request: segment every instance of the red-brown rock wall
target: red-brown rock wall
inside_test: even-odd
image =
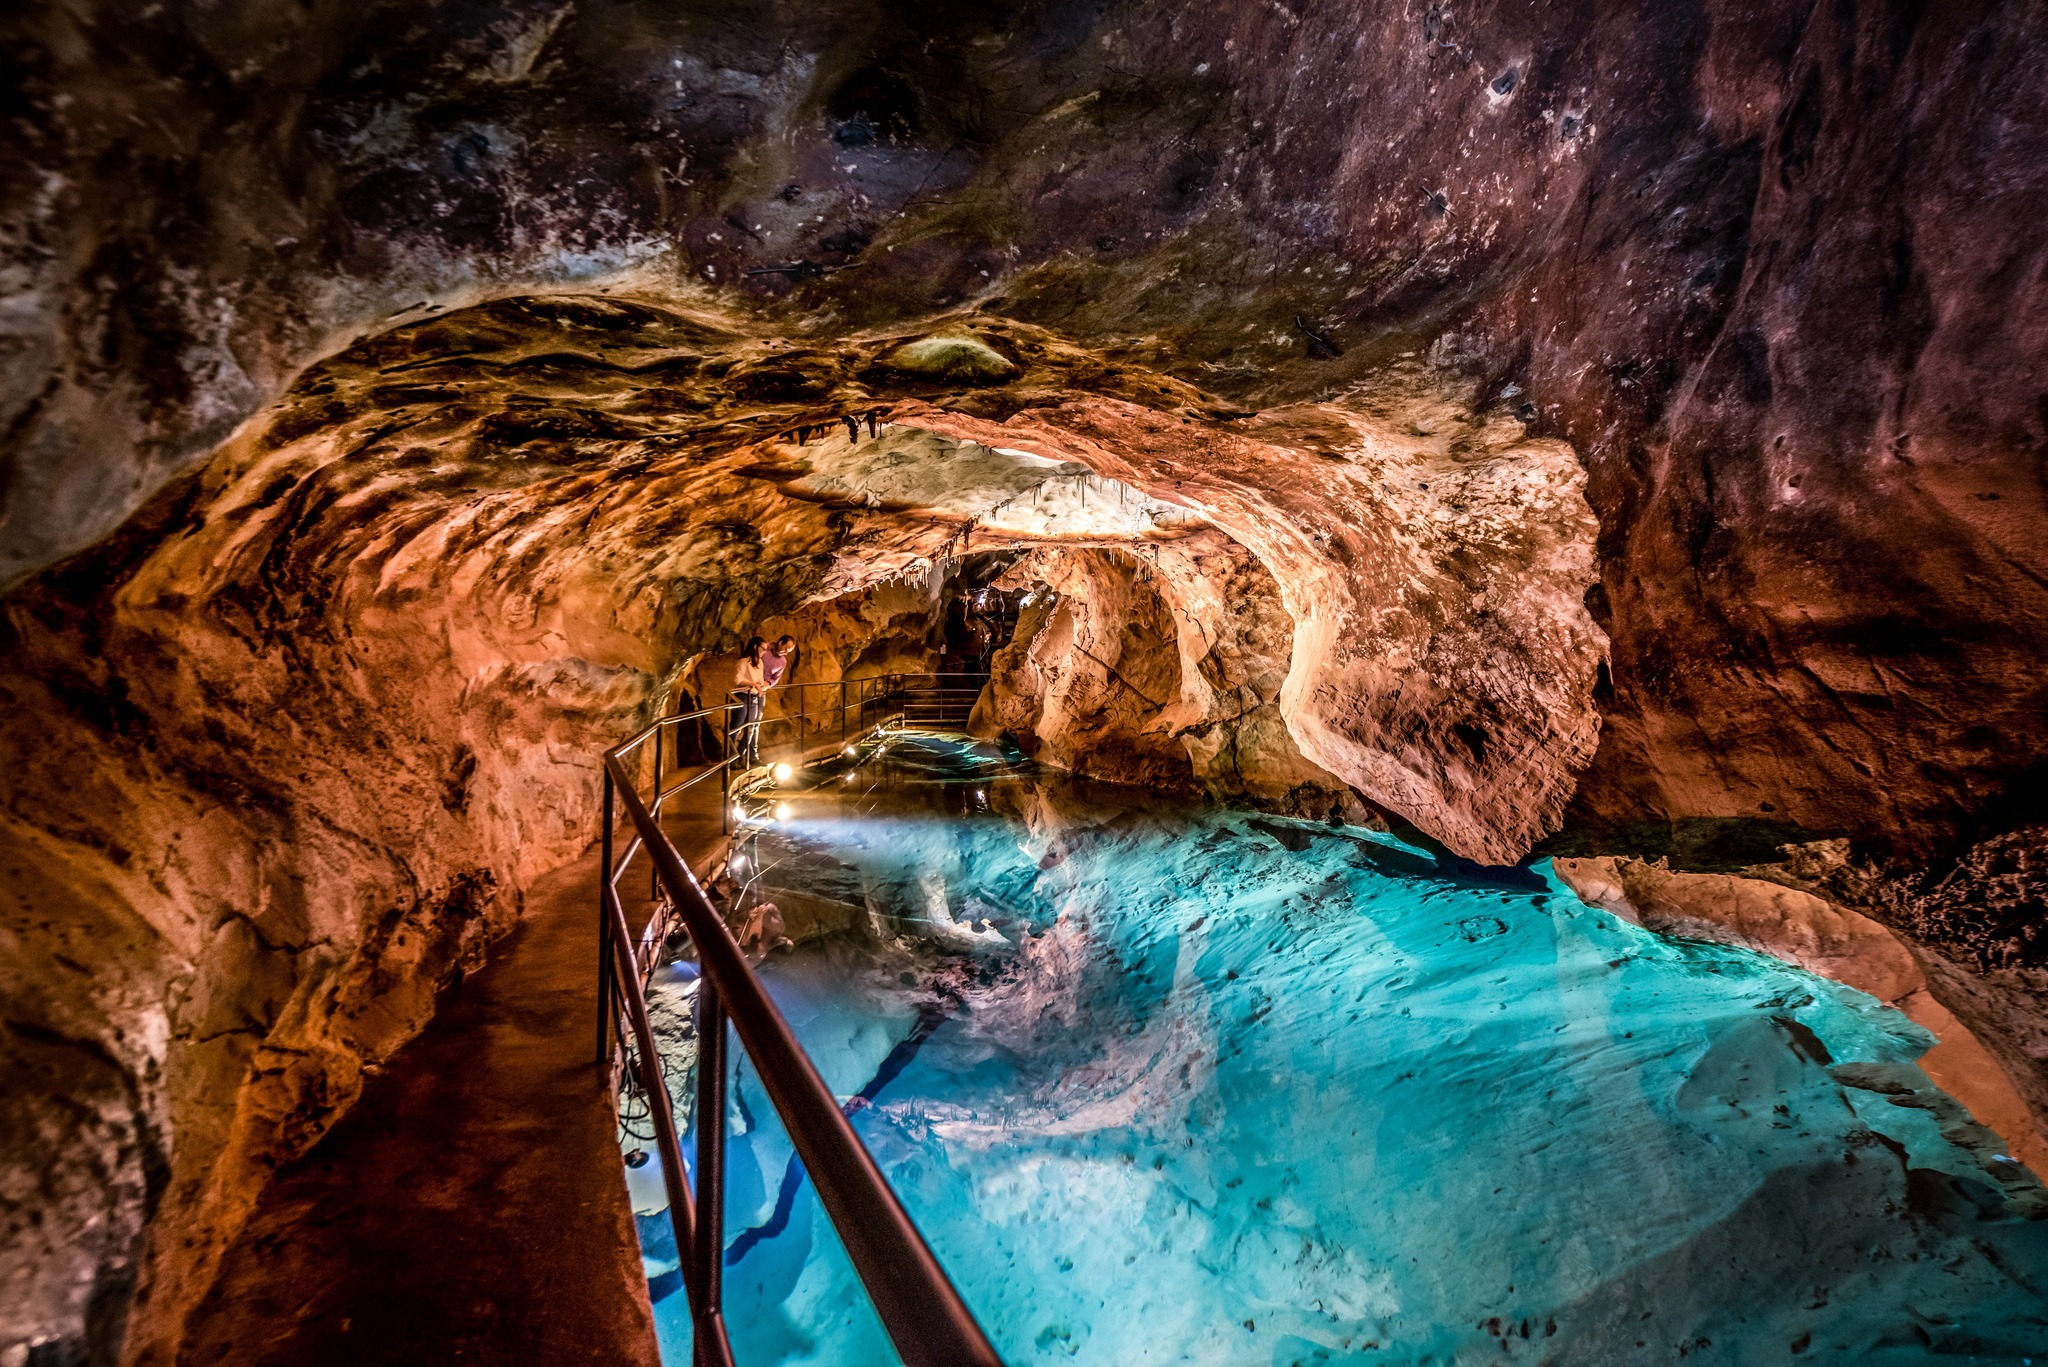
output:
[[[79,1],[12,14],[4,30],[17,149],[1,181],[11,363],[3,389],[6,579],[89,544],[273,397],[308,360],[404,312],[580,279],[762,307],[828,330],[976,302],[1176,371],[1254,408],[1313,397],[1419,347],[1473,375],[1479,395],[1581,451],[1602,533],[1597,617],[1615,642],[1604,757],[1584,789],[1587,814],[1771,814],[1925,853],[2048,755],[2034,665],[2048,645],[2042,573],[2042,417],[2044,139],[2031,77],[2048,32],[2034,6],[1499,4],[938,7],[767,4],[719,12],[638,4],[143,8]]]
[[[155,503],[106,546],[44,575],[5,602],[0,756],[11,779],[0,844],[13,891],[0,976],[10,1007],[0,1066],[12,1081],[0,1144],[9,1197],[0,1278],[10,1289],[0,1330],[14,1343],[90,1337],[100,1353],[123,1341],[133,1361],[164,1361],[271,1171],[308,1149],[353,1102],[363,1077],[429,1019],[439,990],[518,917],[521,889],[592,839],[601,749],[637,727],[681,658],[812,592],[849,529],[823,508],[685,455],[622,487],[602,459],[581,468],[510,452],[489,413],[441,411],[430,423],[392,424],[368,370],[316,385],[303,399],[320,424],[289,411]],[[911,560],[915,536],[855,572],[885,574]]]

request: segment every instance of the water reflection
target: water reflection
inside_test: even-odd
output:
[[[1044,775],[995,748],[908,736],[771,800],[789,806],[747,853],[800,949],[768,959],[764,977],[1007,1361],[1105,1363],[2012,1361],[2047,1345],[2048,1228],[2039,1186],[1913,1066],[1927,1035],[1867,997],[1742,950],[1662,939],[1581,905],[1544,870],[1478,870],[1368,831],[1154,801],[1149,795]],[[743,1064],[735,1090],[727,1308],[740,1361],[852,1364],[893,1359],[750,1071]]]

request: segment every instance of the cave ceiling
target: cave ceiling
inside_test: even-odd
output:
[[[2039,373],[2043,125],[2020,91],[2040,14],[2022,5],[1944,7],[1938,15],[1794,6],[1760,16],[1708,4],[1626,14],[1589,5],[1159,7],[1142,3],[694,5],[509,3],[27,7],[4,20],[14,146],[5,173],[4,577],[13,582],[94,544],[360,338],[431,336],[431,320],[499,299],[608,296],[735,336],[727,401],[677,383],[703,341],[681,322],[554,356],[542,322],[471,366],[429,360],[380,399],[402,423],[499,366],[584,392],[610,385],[707,450],[742,438],[746,403],[802,409],[822,425],[872,398],[883,346],[980,321],[1068,357],[945,409],[981,423],[1101,398],[1212,434],[1289,422],[1421,366],[1480,424],[1508,418],[1577,452],[1599,532],[1585,611],[1610,641],[1599,752],[1576,789],[1583,816],[1759,815],[1925,852],[2010,796],[2048,752],[2037,670],[2048,622],[2042,558]]]

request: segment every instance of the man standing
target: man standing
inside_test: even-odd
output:
[[[796,644],[792,636],[784,634],[762,651],[759,657],[762,680],[760,693],[764,695],[787,680],[795,662]],[[795,723],[795,737],[799,751],[802,747],[804,720],[800,714]],[[781,709],[780,719],[787,721],[790,705],[786,700]],[[758,763],[758,752],[750,762]]]
[[[773,646],[763,652],[762,665],[766,687],[771,689],[781,683],[794,663],[797,647],[793,637],[787,634],[778,637]]]

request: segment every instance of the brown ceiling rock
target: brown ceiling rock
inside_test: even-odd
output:
[[[1296,626],[1280,707],[1295,751],[1470,855],[1514,858],[1566,808],[1600,819],[1768,815],[1915,856],[2013,824],[2048,759],[2043,373],[2048,136],[2035,93],[2045,19],[2022,0],[1924,7],[1210,5],[922,6],[855,0],[704,7],[621,0],[119,6],[63,0],[0,14],[10,148],[0,160],[0,757],[10,774],[0,853],[23,877],[0,981],[33,1035],[4,1061],[8,1162],[42,1180],[57,1070],[88,1117],[43,1210],[45,1262],[0,1264],[1,1310],[76,1333],[90,1299],[118,1307],[144,1211],[161,1212],[133,1353],[162,1351],[255,1178],[320,1132],[370,1063],[416,1028],[437,982],[515,911],[507,891],[587,836],[597,747],[641,719],[682,661],[809,601],[959,553],[980,513],[819,473],[827,434],[871,415],[1075,464],[1146,499],[1144,542],[1188,534],[1152,502],[1211,522],[1257,557]],[[967,334],[1011,363],[960,382],[887,364],[907,343]],[[1065,505],[1033,508],[990,545],[1092,541]],[[1929,891],[1904,912],[1974,931],[1969,910]],[[1176,591],[1190,602],[1224,582],[1192,569]]]
[[[1042,328],[993,317],[947,317],[910,336],[968,338],[1017,363],[1004,384],[904,376],[887,362],[907,345],[901,331],[856,335],[826,346],[744,335],[729,318],[616,298],[506,300],[375,337],[310,374],[272,424],[291,433],[350,402],[384,412],[378,439],[405,432],[412,462],[453,441],[473,454],[462,480],[503,482],[603,455],[619,479],[645,479],[657,454],[689,452],[844,514],[911,509],[956,518],[986,545],[1168,533],[1174,507],[1219,527],[1262,559],[1298,625],[1282,709],[1296,748],[1321,768],[1470,858],[1511,862],[1555,827],[1591,754],[1598,725],[1591,694],[1605,646],[1580,601],[1592,578],[1592,526],[1574,453],[1503,413],[1474,414],[1464,383],[1409,356],[1322,404],[1276,410],[1247,421],[1204,391],[1139,365],[1115,362]],[[1047,489],[1042,472],[998,466],[1007,450],[1111,478],[1155,504],[1128,524]],[[872,437],[883,422],[979,444],[981,457]],[[878,545],[843,529],[842,565],[869,558]],[[828,577],[820,592],[858,585]]]
[[[1340,810],[1363,822],[1376,820],[1336,777],[1300,756],[1277,705],[1292,652],[1294,628],[1271,577],[1246,549],[1211,529],[1167,541],[1133,546],[1038,550],[1016,559],[999,582],[1028,590],[1015,636],[994,658],[990,688],[972,720],[977,735],[1009,734],[1034,758],[1081,774],[1169,791],[1199,787],[1213,796],[1254,800],[1316,817]]]
[[[999,425],[939,412],[895,409],[898,422],[1074,461],[1200,513],[1264,562],[1296,624],[1293,657],[1280,709],[1302,755],[1466,857],[1511,863],[1557,825],[1594,750],[1600,722],[1591,696],[1606,644],[1581,601],[1593,574],[1593,519],[1581,496],[1582,471],[1568,446],[1527,437],[1518,421],[1473,415],[1419,365],[1405,364],[1338,402],[1273,412],[1230,432],[1126,403],[1079,397],[1017,413]]]
[[[1362,5],[907,7],[864,0],[680,8],[631,0],[290,7],[246,1],[121,12],[71,3],[19,8],[1,20],[14,140],[0,179],[7,356],[0,398],[0,583],[90,545],[348,339],[471,302],[558,288],[622,291],[726,314],[748,333],[842,335],[968,307],[1053,328],[1116,361],[1151,365],[1254,410],[1319,399],[1423,345],[1584,456],[1601,533],[1597,616],[1614,643],[1603,757],[1584,787],[1584,812],[1599,817],[1767,814],[1924,854],[2048,759],[2035,664],[2048,650],[2038,394],[2044,132],[2027,92],[2048,31],[2021,0],[1900,11],[1850,7]],[[796,396],[806,383],[769,364],[752,393]]]

